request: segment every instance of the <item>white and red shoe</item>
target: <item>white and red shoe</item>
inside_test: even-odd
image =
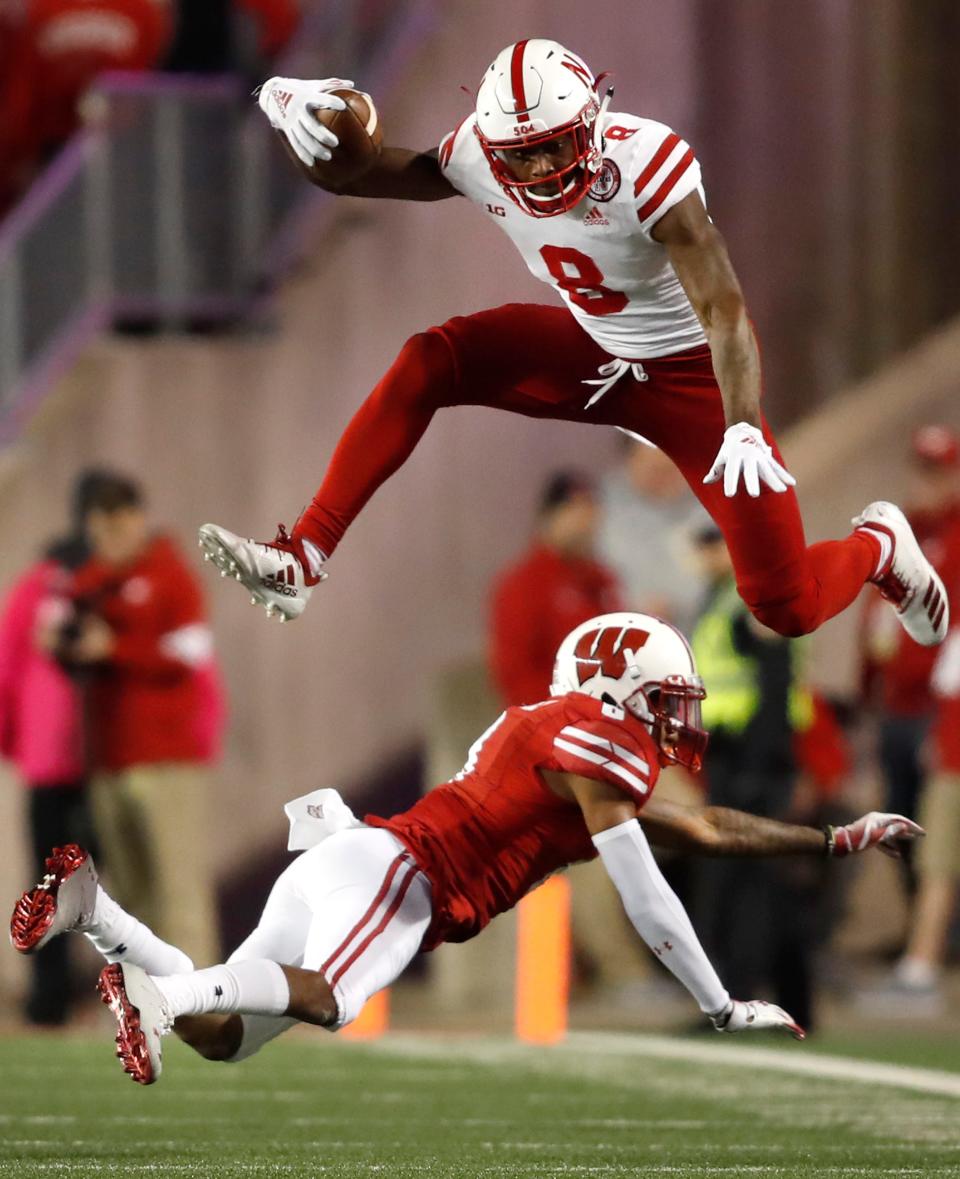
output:
[[[251,593],[251,604],[264,606],[268,617],[278,617],[281,622],[298,618],[303,611],[315,586],[329,575],[324,572],[312,573],[302,547],[288,535],[282,524],[273,542],[259,542],[241,537],[215,524],[205,524],[199,528],[199,544],[204,553],[204,560],[211,561],[220,571],[222,577],[232,576]]]
[[[125,1071],[136,1082],[143,1085],[155,1084],[162,1072],[162,1037],[173,1028],[173,1019],[155,983],[141,968],[129,963],[113,963],[102,969],[97,986],[102,1002],[110,1008],[117,1020],[116,1053]]]
[[[38,950],[56,936],[64,932],[85,929],[92,920],[97,893],[98,877],[93,861],[86,850],[76,844],[68,844],[61,848],[55,848],[45,862],[47,873],[39,884],[22,894],[14,908],[10,923],[10,942],[16,950],[26,954]]]
[[[870,579],[893,606],[904,629],[913,640],[923,646],[934,646],[943,642],[949,628],[949,602],[942,580],[924,555],[903,512],[893,503],[878,501],[869,505],[852,522],[856,529],[871,532],[880,540],[888,539],[891,552],[875,575]]]

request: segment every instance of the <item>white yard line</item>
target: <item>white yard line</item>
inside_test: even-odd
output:
[[[586,1055],[598,1059],[639,1060],[656,1059],[761,1070],[874,1086],[892,1087],[960,1099],[960,1073],[809,1053],[800,1046],[788,1049],[750,1047],[741,1043],[704,1043],[657,1035],[577,1032],[555,1047],[533,1048],[500,1038],[485,1040],[390,1036],[377,1044],[381,1050],[413,1057],[448,1057],[453,1050],[458,1059],[469,1059],[482,1063],[512,1062],[540,1071],[550,1071],[558,1065],[573,1066]]]
[[[823,1054],[805,1054],[801,1045],[791,1049],[758,1048],[738,1043],[698,1043],[662,1036],[639,1036],[629,1040],[611,1033],[576,1033],[569,1036],[568,1044],[571,1051],[584,1050],[622,1057],[649,1057],[695,1063],[731,1065],[867,1084],[907,1088],[915,1091],[960,1098],[960,1074],[938,1070],[891,1064]]]

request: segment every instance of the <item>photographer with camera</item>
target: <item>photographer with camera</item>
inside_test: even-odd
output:
[[[83,679],[93,815],[105,865],[119,903],[150,914],[154,929],[199,962],[217,960],[217,943],[210,864],[203,845],[208,789],[208,766],[217,753],[224,711],[211,634],[199,584],[170,538],[151,530],[141,487],[129,477],[112,471],[94,471],[86,477],[82,509],[84,530],[93,554],[75,573],[62,613],[48,633],[49,646],[60,662]]]

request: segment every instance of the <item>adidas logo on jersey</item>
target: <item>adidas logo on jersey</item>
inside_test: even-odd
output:
[[[599,208],[593,207],[586,213],[583,223],[585,227],[609,226],[610,223],[608,219]]]

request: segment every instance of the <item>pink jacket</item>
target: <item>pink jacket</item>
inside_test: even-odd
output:
[[[26,785],[31,787],[78,782],[84,775],[81,705],[78,690],[56,662],[35,647],[34,638],[39,608],[45,599],[62,588],[63,571],[53,562],[43,561],[28,569],[6,596],[0,615],[0,755],[15,763]]]

